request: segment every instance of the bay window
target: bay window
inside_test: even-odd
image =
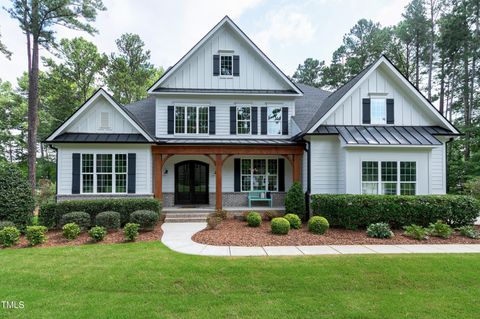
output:
[[[208,106],[175,106],[175,134],[208,134]]]
[[[243,192],[254,191],[278,191],[278,159],[241,159],[241,189]]]
[[[362,161],[362,194],[373,194],[396,195],[416,195],[416,162],[410,161]]]
[[[82,154],[81,159],[81,177],[82,193],[127,193],[127,154]]]

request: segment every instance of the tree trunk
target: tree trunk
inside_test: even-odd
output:
[[[441,63],[440,70],[441,74],[440,75],[440,83],[439,102],[439,110],[442,115],[444,115],[445,109],[445,61],[443,57],[441,59],[440,65]]]
[[[415,87],[416,85],[417,89],[420,89],[419,84],[419,79],[420,65],[419,67],[420,61],[419,63],[420,57],[420,46],[418,42],[417,42],[415,46],[416,46],[415,59],[415,65],[416,63],[415,70]]]
[[[434,10],[435,2],[436,1],[432,0],[430,2],[430,8],[431,28],[430,32],[431,34],[429,50],[429,56],[428,77],[427,90],[428,94],[428,98],[431,102],[432,96],[432,82],[433,60],[434,51],[435,35],[435,31],[434,14]]]
[[[466,163],[470,158],[470,138],[471,110],[469,100],[470,102],[469,89],[469,62],[468,55],[469,51],[468,48],[468,44],[465,44],[464,49],[464,67],[463,90],[464,115],[464,123],[466,130],[465,134],[464,157]]]
[[[28,176],[33,192],[35,191],[36,179],[35,180],[36,172],[37,130],[38,126],[37,107],[38,109],[38,89],[39,67],[39,45],[37,39],[33,38],[32,57],[32,64],[31,71],[29,75],[28,111],[28,136],[27,140],[28,146]]]

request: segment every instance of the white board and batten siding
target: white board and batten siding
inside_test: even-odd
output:
[[[228,24],[225,24],[208,39],[173,73],[161,84],[161,87],[168,88],[236,89],[275,90],[287,90],[292,88],[275,72],[272,72],[271,68],[258,53],[253,50],[247,42],[238,35]],[[227,54],[238,55],[240,58],[240,76],[231,77],[221,76],[213,76],[213,55],[221,54],[224,52]]]
[[[58,148],[58,175],[57,179],[58,185],[58,195],[68,195],[72,194],[72,153],[99,154],[121,154],[136,153],[136,194],[145,195],[152,195],[152,161],[150,145],[126,144],[105,144],[62,144],[56,145]],[[88,194],[92,196],[97,194]]]
[[[337,136],[312,136],[310,139],[311,155],[311,194],[335,194],[340,193],[344,190],[345,178],[345,166],[343,166],[344,161],[341,157],[345,155],[341,149],[339,140]]]
[[[99,96],[92,104],[65,129],[65,132],[80,133],[139,133],[137,129],[102,96]]]
[[[412,96],[412,92],[409,92],[403,88],[398,79],[392,76],[385,70],[383,65],[373,70],[373,71],[361,84],[359,87],[352,91],[333,113],[328,116],[322,123],[325,125],[362,125],[362,100],[365,98],[372,98],[379,97],[383,98],[394,99],[394,113],[395,125],[402,126],[422,126],[439,125],[438,120],[417,104]]]

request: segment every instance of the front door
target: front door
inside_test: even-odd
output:
[[[197,161],[186,161],[175,164],[175,205],[185,205],[208,204],[209,197],[208,188],[208,164]]]

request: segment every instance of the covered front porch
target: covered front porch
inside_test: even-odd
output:
[[[265,191],[271,199],[271,205],[266,205],[261,201],[252,203],[252,208],[278,210],[283,209],[285,192],[293,182],[300,182],[302,157],[304,150],[302,145],[156,145],[152,147],[154,182],[153,180],[155,198],[161,199],[165,208],[186,208],[223,209],[235,211],[248,210],[248,197],[249,191]]]

